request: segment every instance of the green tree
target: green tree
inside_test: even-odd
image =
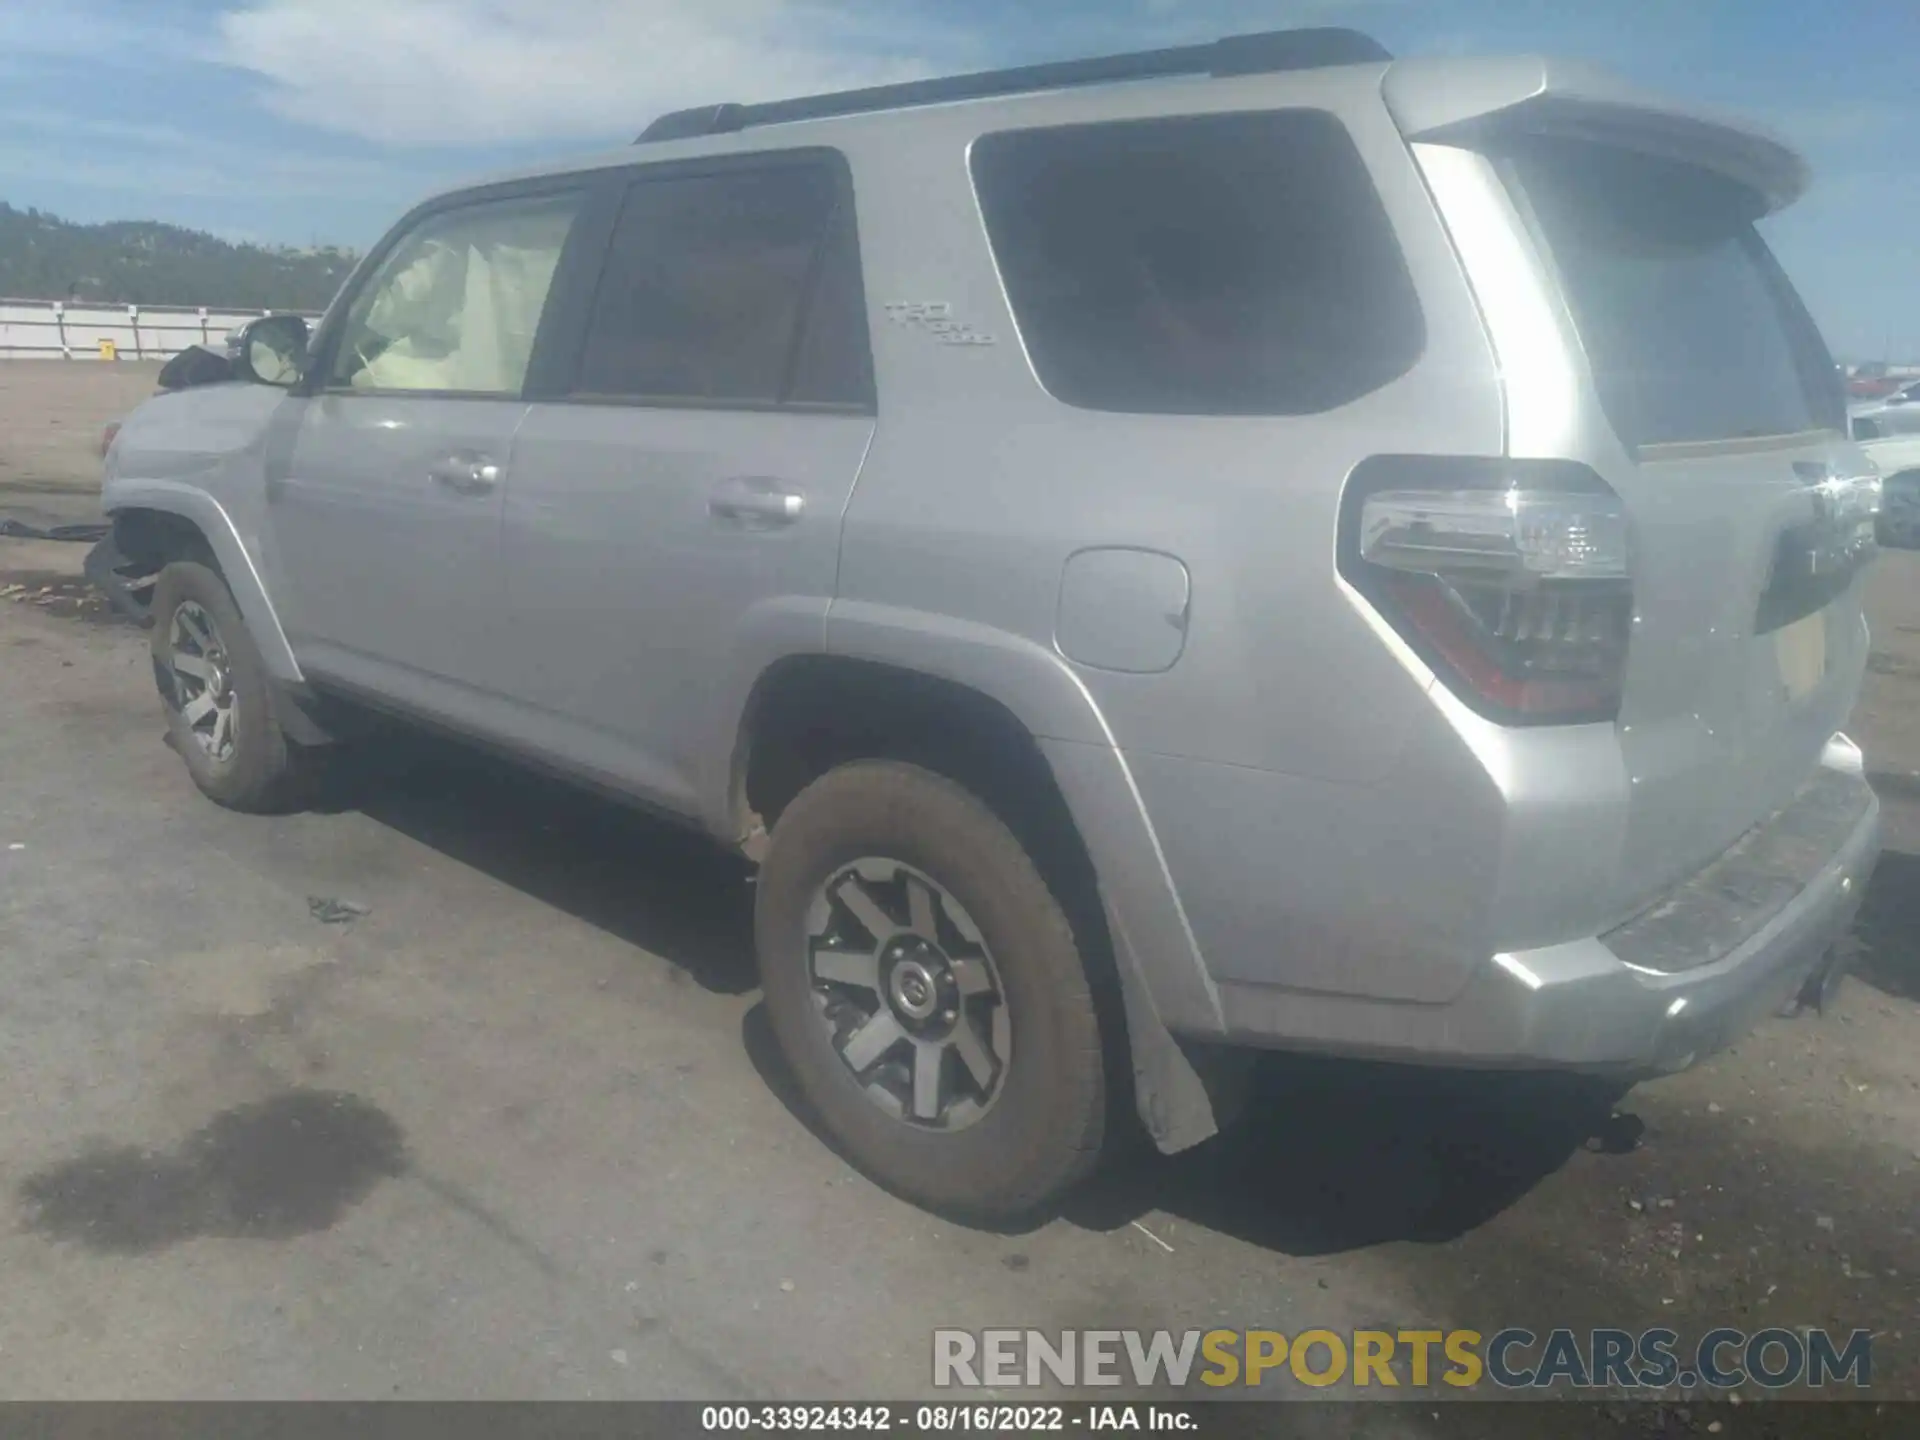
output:
[[[246,309],[322,310],[357,262],[354,253],[334,247],[300,249],[229,243],[204,233],[156,222],[136,221],[86,225],[65,221],[32,208],[20,210],[0,201],[0,296],[19,299],[63,300]]]

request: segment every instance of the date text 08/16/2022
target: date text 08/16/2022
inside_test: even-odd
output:
[[[1150,1403],[1009,1405],[980,1403],[878,1404],[836,1405],[714,1405],[701,1408],[701,1430],[719,1433],[780,1433],[812,1431],[1003,1434],[1021,1432],[1111,1431],[1196,1432],[1201,1426],[1191,1407]]]

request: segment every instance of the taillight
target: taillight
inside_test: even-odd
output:
[[[104,460],[108,454],[121,429],[121,424],[117,422],[110,422],[103,428],[99,448],[100,457]]]
[[[1341,569],[1461,698],[1481,713],[1510,725],[1612,720],[1618,713],[1632,614],[1628,521],[1620,499],[1589,469],[1569,463],[1408,456],[1376,457],[1357,468],[1348,484],[1341,544]]]

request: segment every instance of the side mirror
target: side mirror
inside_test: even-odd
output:
[[[235,378],[281,388],[291,388],[300,378],[306,361],[309,338],[308,324],[302,316],[281,314],[267,316],[247,323],[229,336],[228,347]]]

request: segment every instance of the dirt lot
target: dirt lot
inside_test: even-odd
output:
[[[43,524],[86,517],[99,489],[99,442],[103,426],[131,410],[154,391],[160,366],[150,362],[11,360],[0,362],[0,514]]]
[[[1132,1165],[1032,1232],[996,1235],[937,1222],[873,1189],[816,1140],[790,1107],[752,988],[748,874],[733,862],[621,810],[423,739],[372,757],[346,778],[323,813],[253,820],[205,804],[164,745],[140,633],[107,621],[69,585],[80,547],[1,541],[0,668],[0,1045],[9,1081],[0,1103],[0,1398],[98,1396],[852,1397],[927,1393],[932,1326],[1379,1328],[1669,1326],[1691,1338],[1715,1326],[1873,1328],[1875,1397],[1920,1397],[1920,605],[1920,555],[1885,555],[1871,583],[1876,656],[1856,722],[1886,804],[1888,849],[1859,925],[1864,968],[1827,1018],[1769,1022],[1728,1055],[1632,1092],[1613,1116],[1583,1112],[1540,1078],[1432,1076],[1366,1066],[1274,1061],[1247,1128],[1187,1156]],[[74,365],[89,391],[0,365],[0,480],[62,455],[140,388]],[[1313,1408],[1289,1420],[1294,1433],[1353,1434],[1349,1413]],[[342,926],[313,919],[309,898],[348,897],[369,913]],[[1423,1407],[1368,1433],[1419,1434],[1440,1423]],[[48,492],[0,491],[0,515]]]

